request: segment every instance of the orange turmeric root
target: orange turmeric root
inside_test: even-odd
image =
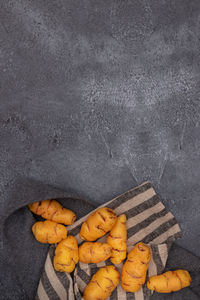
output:
[[[41,216],[45,219],[53,221],[59,223],[67,225],[70,225],[75,221],[76,217],[75,213],[68,209],[62,207],[61,204],[54,200],[43,200],[45,201],[41,201],[33,203],[29,205],[28,206],[31,211],[36,214]]]
[[[110,256],[112,251],[112,247],[108,244],[107,243],[91,242],[84,242],[79,248],[79,258],[80,262],[88,264],[91,263],[98,263],[107,260]]]
[[[80,232],[80,235],[81,239],[88,241],[94,241],[99,238],[103,236],[109,231],[111,230],[115,223],[117,219],[117,217],[115,213],[112,209],[105,207],[103,207],[90,214],[86,221],[82,224]]]
[[[117,218],[117,221],[111,230],[107,238],[107,242],[112,248],[112,253],[110,259],[113,264],[119,264],[126,258],[127,244],[126,242],[127,240],[126,218],[126,215],[124,214]]]
[[[141,242],[137,244],[136,244],[133,249],[129,252],[127,259],[123,266],[121,276],[121,285],[124,290],[128,292],[132,292],[134,293],[140,290],[140,289],[145,282],[149,262],[151,258],[151,254],[150,249],[148,246]]]
[[[78,246],[76,238],[72,236],[68,236],[68,237],[60,242],[57,246],[55,251],[54,262],[54,268],[58,271],[63,272],[67,272],[69,273],[73,271],[75,267],[75,266],[78,262],[79,259],[78,254]]]
[[[169,293],[177,291],[190,285],[191,281],[191,278],[189,272],[185,270],[177,270],[173,271],[169,271],[160,275],[150,277],[147,283],[148,290],[149,289],[155,291],[159,293]]]
[[[83,299],[86,300],[104,300],[108,298],[117,286],[119,282],[119,273],[113,265],[111,266],[101,267],[92,277],[89,283],[86,287],[83,294]]]
[[[52,244],[60,242],[61,240],[66,238],[67,236],[67,231],[64,225],[59,224],[55,222],[46,220],[47,221],[42,222],[42,221],[37,222],[32,226],[32,230],[34,237],[35,235],[36,240],[42,243],[47,243]]]

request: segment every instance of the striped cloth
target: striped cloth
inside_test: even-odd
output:
[[[132,249],[133,245],[140,241],[150,245],[152,253],[152,258],[150,262],[147,277],[159,274],[164,270],[169,250],[173,241],[181,236],[181,230],[174,217],[159,200],[154,190],[149,182],[146,182],[141,185],[127,192],[104,204],[101,207],[105,206],[114,209],[118,216],[124,212],[127,217],[127,240],[128,252]],[[90,280],[92,275],[97,271],[99,267],[111,264],[109,260],[96,264],[83,264],[79,262],[76,266],[73,276],[69,274],[55,271],[53,267],[53,259],[55,246],[51,245],[37,291],[36,300],[81,300],[83,290]],[[142,289],[136,293],[125,293],[119,284],[112,294],[109,299],[130,300],[145,300],[149,299],[151,295],[145,284]],[[72,225],[68,227],[69,233],[77,238],[79,244],[82,242],[79,235],[81,225],[89,215],[88,214],[76,222]],[[105,242],[105,236],[97,241]],[[122,264],[116,267],[121,270]]]

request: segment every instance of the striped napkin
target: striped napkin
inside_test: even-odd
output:
[[[149,182],[146,182],[141,185],[125,193],[102,205],[101,207],[105,206],[114,209],[118,216],[124,212],[127,217],[127,243],[129,252],[137,242],[141,241],[147,244],[151,247],[152,257],[149,266],[147,278],[154,275],[159,274],[163,271],[167,260],[169,250],[173,241],[181,236],[181,230],[175,218],[165,207],[159,200],[154,190]],[[82,300],[82,293],[84,289],[89,282],[92,276],[100,267],[111,264],[109,260],[96,264],[84,264],[79,262],[76,266],[74,274],[63,273],[55,271],[53,265],[53,258],[55,249],[55,245],[52,245],[47,256],[44,269],[39,284],[36,297],[37,300]],[[145,300],[149,299],[151,295],[151,291],[144,285],[142,289],[136,293],[125,293],[119,284],[112,294],[109,299],[130,300]],[[77,238],[79,244],[82,243],[79,234],[81,225],[89,214],[68,227],[69,233]],[[105,242],[106,236],[97,240],[101,242]],[[120,272],[122,265],[116,265]]]

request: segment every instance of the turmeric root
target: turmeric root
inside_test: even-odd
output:
[[[112,245],[112,253],[110,259],[113,264],[120,264],[126,257],[127,246],[126,242],[127,238],[126,221],[126,215],[124,214],[117,218],[117,220],[115,224],[111,230],[107,238],[107,242],[111,247]]]
[[[80,232],[80,235],[81,239],[88,241],[94,241],[99,238],[106,234],[107,232],[111,230],[116,221],[117,217],[115,213],[112,209],[105,207],[101,208],[98,209],[98,210],[91,214],[89,216],[86,221],[82,224]]]
[[[127,259],[124,265],[123,266],[121,276],[121,285],[124,290],[128,292],[134,292],[132,293],[139,291],[141,287],[145,282],[147,269],[148,269],[148,265],[151,258],[151,255],[150,248],[146,245],[141,242],[137,244],[136,244],[134,248],[129,252]]]
[[[42,243],[47,243],[51,244],[60,242],[61,240],[66,238],[67,236],[67,231],[65,227],[65,226],[62,225],[52,221],[43,221],[45,222],[39,221],[41,222],[36,222],[32,227],[32,231],[37,241],[41,242]]]
[[[117,286],[119,282],[119,273],[114,266],[108,266],[100,268],[92,277],[91,280],[84,290],[83,298],[86,300],[104,300],[108,298]]]
[[[112,251],[112,247],[106,243],[92,242],[84,242],[79,248],[79,258],[80,262],[85,263],[98,263],[107,260],[110,256]]]
[[[41,201],[33,203],[29,205],[28,206],[31,211],[36,214],[41,216],[45,219],[46,219],[67,225],[70,225],[75,221],[76,217],[75,213],[68,209],[62,207],[61,204],[54,200],[43,200],[45,201]]]
[[[75,267],[75,266],[78,262],[79,258],[78,253],[78,246],[76,238],[72,236],[68,236],[68,237],[60,242],[56,248],[55,252],[54,261],[54,268],[58,271],[63,272],[67,272],[69,273],[73,271]]]
[[[191,278],[189,272],[185,270],[178,270],[174,271],[169,271],[160,275],[150,277],[147,283],[147,284],[148,289],[155,291],[159,293],[169,293],[177,291],[190,285],[191,281]]]

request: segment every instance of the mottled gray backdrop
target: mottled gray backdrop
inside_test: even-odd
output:
[[[178,243],[199,256],[200,244],[200,98],[200,0],[194,0],[131,0],[58,0],[54,1],[40,0],[3,0],[0,4],[0,181],[1,228],[5,231],[0,242],[4,253],[17,248],[17,242],[11,246],[10,242],[14,236],[20,240],[19,235],[27,236],[30,232],[30,226],[23,226],[33,221],[32,217],[26,209],[22,209],[6,219],[8,215],[29,202],[45,197],[71,195],[87,199],[96,203],[102,203],[146,180],[150,180],[165,205],[170,209],[177,219],[183,231],[183,237]],[[16,226],[21,226],[21,232],[16,234]],[[2,261],[8,263],[8,257]],[[29,242],[26,247],[32,248]]]

